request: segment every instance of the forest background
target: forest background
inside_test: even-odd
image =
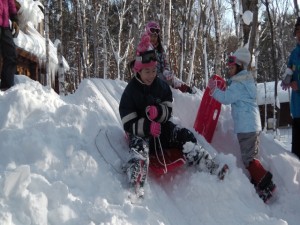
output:
[[[190,85],[202,89],[206,86],[207,80],[212,74],[219,74],[226,77],[226,61],[228,56],[239,47],[246,46],[250,50],[252,57],[251,69],[259,82],[268,81],[277,81],[285,71],[287,59],[296,42],[293,35],[294,25],[299,11],[298,0],[144,0],[44,0],[45,12],[45,20],[49,26],[49,38],[53,41],[59,39],[62,44],[62,54],[70,65],[70,69],[65,75],[66,87],[69,93],[75,91],[83,78],[96,78],[128,80],[131,76],[127,68],[128,62],[134,59],[136,46],[147,22],[153,20],[160,23],[162,42],[169,56],[172,71],[179,78]]]

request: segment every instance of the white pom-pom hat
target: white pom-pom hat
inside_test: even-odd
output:
[[[240,48],[236,50],[233,54],[236,58],[236,64],[240,65],[244,65],[242,66],[247,67],[249,64],[251,59],[251,55],[248,49],[246,48]]]

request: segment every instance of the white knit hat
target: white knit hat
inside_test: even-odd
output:
[[[245,68],[248,67],[249,64],[251,59],[251,55],[248,49],[244,48],[240,48],[236,50],[233,55],[234,56],[236,57],[236,64],[241,65],[243,65]]]

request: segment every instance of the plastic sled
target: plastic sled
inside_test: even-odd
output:
[[[216,127],[221,110],[221,103],[216,100],[212,97],[210,93],[211,91],[209,87],[206,87],[201,103],[199,107],[197,115],[194,124],[194,129],[200,134],[207,140],[207,142],[211,143]],[[217,85],[221,90],[225,90],[226,85],[225,80],[221,77],[217,75],[213,75],[212,79],[216,80],[217,81]]]
[[[154,173],[159,176],[175,170],[176,169],[184,165],[185,161],[183,155],[182,150],[181,150],[177,148],[170,148],[168,149],[164,149],[164,157],[160,154],[156,155],[155,151],[152,152],[149,156],[150,163],[149,164],[149,169]],[[164,161],[165,159],[165,163],[164,165]]]

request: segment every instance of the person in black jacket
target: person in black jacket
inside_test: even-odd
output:
[[[0,7],[0,51],[3,58],[3,62],[1,74],[0,91],[4,91],[8,89],[14,85],[14,74],[16,73],[17,61],[17,57],[16,48],[13,39],[17,37],[19,32],[17,13],[16,5],[14,0],[1,0]]]
[[[131,80],[126,87],[122,95],[119,107],[119,111],[125,132],[127,133],[129,139],[130,157],[126,169],[129,181],[132,186],[139,185],[141,188],[146,180],[149,161],[149,151],[153,150],[153,146],[161,144],[162,148],[178,148],[182,149],[186,160],[189,165],[197,165],[200,170],[204,170],[214,174],[219,174],[219,164],[215,163],[209,153],[200,146],[192,132],[185,128],[181,128],[170,121],[172,113],[172,104],[173,98],[171,90],[168,84],[157,77],[156,68],[156,54],[151,45],[149,35],[145,32],[137,48],[137,53],[135,61],[132,65],[135,76]]]

